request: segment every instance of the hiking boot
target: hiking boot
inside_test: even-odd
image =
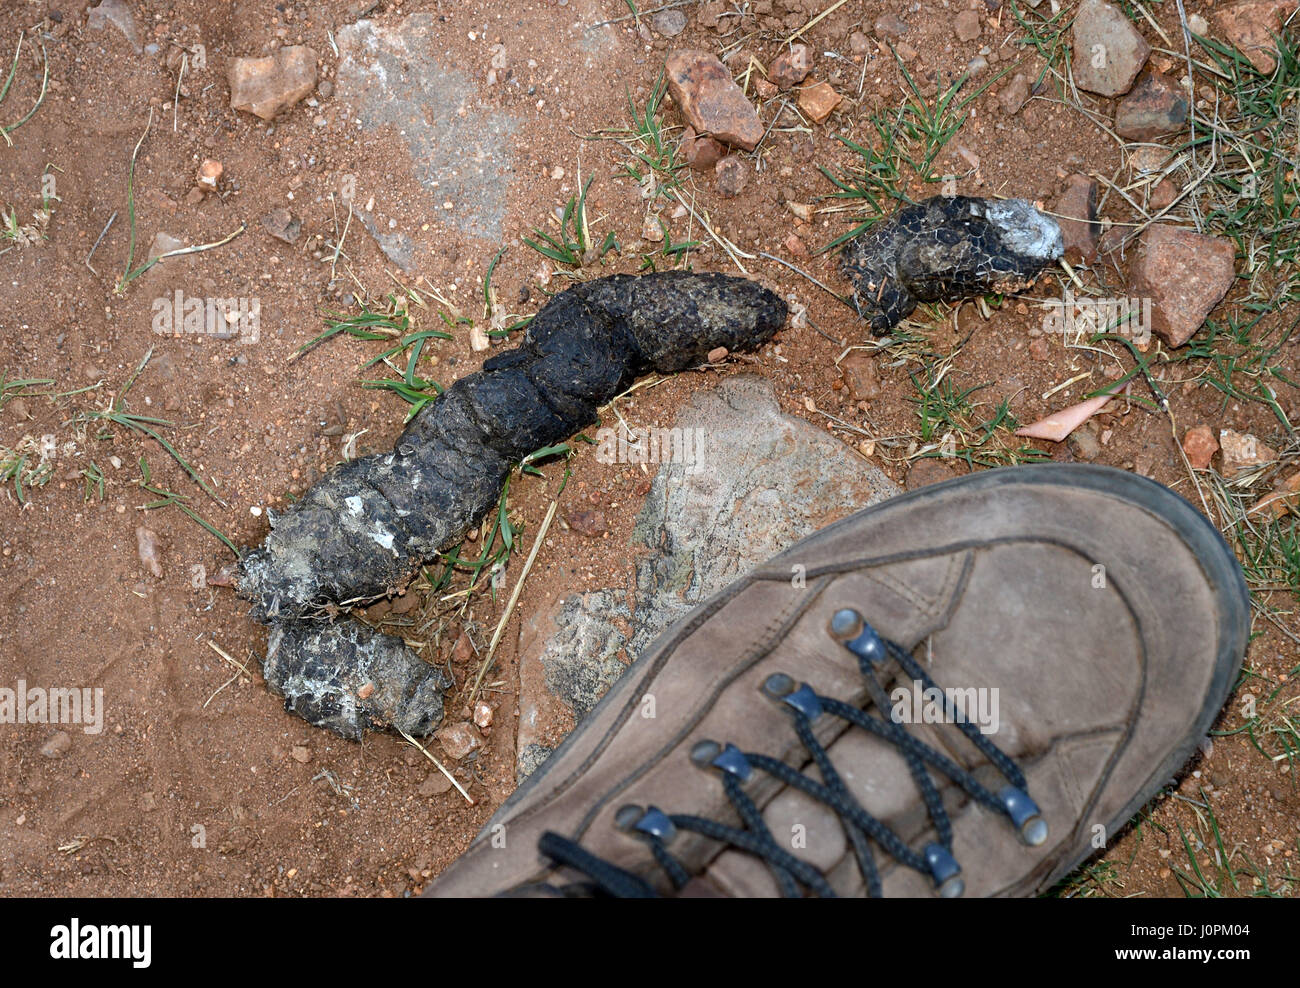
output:
[[[1233,686],[1247,641],[1250,601],[1238,564],[1219,534],[1192,506],[1165,488],[1131,473],[1090,465],[1043,465],[987,471],[924,488],[855,514],[798,543],[693,611],[643,654],[556,752],[508,799],[471,847],[429,890],[432,895],[573,894],[1027,896],[1043,893],[1111,838],[1196,751]]]

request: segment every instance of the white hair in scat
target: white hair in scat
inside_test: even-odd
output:
[[[983,214],[989,223],[996,229],[1007,248],[1021,255],[1040,258],[1048,261],[1055,260],[1065,254],[1062,233],[1057,222],[1034,207],[1032,203],[1022,199],[1002,200],[971,200],[971,211],[973,215]]]

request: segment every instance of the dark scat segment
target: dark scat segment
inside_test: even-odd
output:
[[[351,739],[359,739],[364,730],[394,726],[414,736],[426,736],[443,718],[442,694],[452,684],[439,669],[420,660],[398,638],[377,633],[358,622],[350,620],[328,625],[305,622],[286,622],[275,625],[269,637],[264,674],[269,687],[284,698],[285,709],[314,724]]]
[[[238,587],[258,620],[304,617],[332,602],[373,599],[403,586],[420,561],[453,544],[495,505],[510,468],[532,450],[560,442],[595,421],[597,410],[649,369],[671,372],[698,365],[719,345],[732,350],[751,349],[769,340],[787,317],[786,305],[776,295],[747,280],[714,274],[669,273],[641,276],[616,276],[579,284],[551,300],[535,317],[520,348],[489,358],[482,370],[458,381],[410,422],[391,453],[368,456],[332,470],[277,519],[262,546],[244,554]]]
[[[590,424],[593,397],[597,408],[627,388],[647,367],[636,340],[628,327],[599,306],[587,303],[578,287],[554,299],[529,326],[521,352],[535,355],[536,359],[529,362],[527,372],[548,407],[570,425],[567,436]]]
[[[770,338],[787,316],[786,303],[756,283],[716,274],[695,275],[685,272],[667,272],[655,279],[622,275],[586,284],[586,298],[618,321],[625,323],[645,356],[646,368],[668,374],[704,363],[710,350],[723,345],[729,350],[750,348]]]
[[[845,247],[840,263],[855,287],[854,300],[859,312],[877,335],[887,332],[912,313],[919,302],[952,301],[993,291],[1018,291],[1030,285],[1046,264],[1060,257],[1064,250],[1058,224],[1022,200],[997,201],[958,196],[939,196],[904,208]]]

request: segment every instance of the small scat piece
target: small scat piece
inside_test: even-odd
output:
[[[271,628],[263,670],[268,688],[284,698],[284,709],[346,738],[359,739],[364,730],[394,727],[416,737],[429,735],[443,719],[443,694],[452,683],[439,669],[420,660],[400,639],[376,632],[350,618],[333,624],[310,622],[282,622]]]
[[[996,200],[958,196],[939,196],[908,206],[848,244],[841,257],[843,271],[855,285],[854,302],[860,314],[877,334],[884,334],[910,315],[919,302],[953,301],[990,292],[1012,293],[1029,287],[1045,266],[1065,253],[1060,226],[1024,199]]]

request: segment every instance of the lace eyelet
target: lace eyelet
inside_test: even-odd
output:
[[[775,673],[767,677],[761,688],[763,692],[768,698],[781,703],[786,697],[797,689],[798,685],[792,677],[784,673]]]
[[[740,782],[747,782],[753,773],[753,768],[740,749],[729,743],[724,746],[713,740],[702,740],[692,747],[690,758],[697,767],[732,775]]]
[[[835,612],[830,623],[830,634],[858,657],[861,665],[877,666],[888,658],[888,652],[880,635],[862,616],[857,610],[846,608]]]
[[[1008,786],[1000,790],[997,795],[1024,843],[1029,846],[1039,846],[1046,842],[1048,834],[1048,825],[1041,815],[1040,809],[1028,794],[1016,787]]]
[[[667,814],[654,805],[644,808],[635,804],[627,804],[619,809],[615,816],[615,824],[622,830],[632,835],[657,840],[662,843],[668,844],[676,837],[677,829]]]
[[[809,720],[816,720],[824,712],[821,702],[813,689],[806,683],[800,683],[796,686],[794,679],[783,672],[768,677],[763,686],[763,691],[768,698],[804,715]]]
[[[829,629],[831,636],[842,642],[855,638],[862,630],[865,623],[864,619],[860,613],[854,609],[845,608],[836,611],[830,620]]]
[[[963,896],[965,889],[964,880],[961,876],[961,868],[951,853],[940,844],[933,842],[924,847],[923,855],[935,885],[937,896],[945,898],[953,898]]]
[[[632,830],[646,812],[642,806],[635,804],[625,804],[616,811],[614,819],[615,826],[625,832]]]

